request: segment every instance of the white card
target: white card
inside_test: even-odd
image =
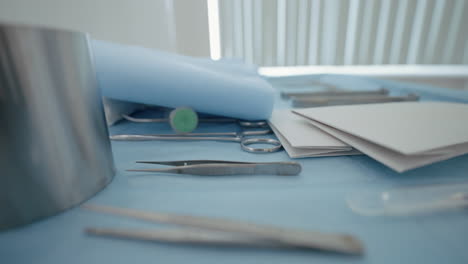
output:
[[[274,110],[269,122],[270,126],[282,144],[288,155],[292,158],[318,157],[327,156],[356,155],[361,154],[361,153],[350,146],[310,124],[308,121],[292,113],[290,109]]]
[[[269,120],[270,126],[275,128],[289,143],[292,147],[297,148],[323,149],[344,150],[351,150],[351,147],[343,142],[315,127],[302,118],[292,113],[290,109],[282,109],[280,110],[274,110]]]
[[[428,102],[422,103],[407,102],[403,103],[393,103],[366,105],[340,106],[294,110],[294,112],[310,120],[312,124],[338,138],[373,158],[400,172],[415,168],[463,154],[468,152],[468,105],[463,104]]]
[[[293,147],[283,135],[277,130],[272,126],[271,127],[278,139],[281,143],[283,147],[291,158],[299,158],[316,157],[333,156],[354,155],[358,155],[363,154],[355,149],[345,150],[323,149],[314,148],[316,149],[306,148],[301,148]]]

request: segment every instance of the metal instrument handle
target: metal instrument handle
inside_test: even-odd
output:
[[[240,163],[236,164],[230,163],[217,163],[197,164],[165,168],[147,169],[133,169],[127,171],[150,172],[174,173],[179,174],[186,174],[204,176],[249,175],[278,175],[285,176],[296,175],[301,172],[301,164],[294,162],[276,162],[272,163]]]
[[[241,137],[215,137],[195,136],[173,135],[129,135],[123,134],[121,135],[114,135],[110,136],[111,141],[112,140],[135,141],[163,140],[174,141],[220,141],[237,142],[241,142]]]
[[[249,222],[220,219],[196,216],[142,211],[131,209],[97,205],[85,204],[82,208],[102,213],[117,215],[146,221],[156,223],[166,223],[215,231],[228,232],[238,234],[245,234],[257,238],[287,245],[294,247],[298,247],[323,250],[351,254],[363,254],[364,250],[363,246],[360,241],[351,235],[345,234],[326,233],[314,231],[284,228],[267,225],[262,225]]]
[[[254,153],[270,153],[275,152],[281,149],[282,145],[278,140],[266,138],[251,138],[247,139],[243,139],[241,142],[241,147],[244,151]],[[272,147],[266,148],[256,148],[248,146],[253,144],[266,144],[273,145]]]

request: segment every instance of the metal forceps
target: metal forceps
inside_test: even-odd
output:
[[[137,161],[136,163],[167,165],[172,166],[167,168],[145,169],[131,169],[126,171],[147,172],[156,172],[182,174],[186,174],[206,176],[242,175],[268,174],[269,175],[280,175],[284,176],[297,175],[301,172],[301,165],[296,162],[242,162],[234,161],[212,160],[182,160],[178,161]]]
[[[242,130],[239,132],[218,132],[196,133],[190,133],[178,135],[170,134],[160,134],[136,135],[123,134],[110,136],[110,140],[133,141],[158,140],[189,141],[217,141],[236,142],[240,143],[242,150],[253,153],[270,153],[278,151],[282,146],[278,140],[269,138],[250,138],[248,137],[271,134],[273,132],[268,127],[267,121],[246,121],[234,120],[239,124]],[[248,146],[253,144],[265,144],[272,145],[271,147],[261,148]],[[262,130],[257,130],[247,131],[243,128],[266,128]]]

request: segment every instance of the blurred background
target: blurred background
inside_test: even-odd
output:
[[[267,75],[278,75],[328,73],[352,74],[425,83],[456,89],[468,89],[468,1],[462,0],[164,0],[84,0],[80,1],[66,0],[0,0],[0,21],[43,25],[89,32],[93,38],[160,49],[192,56],[210,56],[214,59],[225,57],[235,57],[260,66],[260,73]]]

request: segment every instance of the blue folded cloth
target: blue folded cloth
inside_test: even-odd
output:
[[[97,40],[91,40],[91,47],[93,52],[98,82],[104,97],[137,103],[171,107],[188,106],[199,112],[242,119],[249,120],[264,120],[270,117],[274,102],[274,90],[269,83],[257,74],[256,67],[236,61],[224,60],[218,61],[202,58],[195,58],[134,46],[123,45]]]

